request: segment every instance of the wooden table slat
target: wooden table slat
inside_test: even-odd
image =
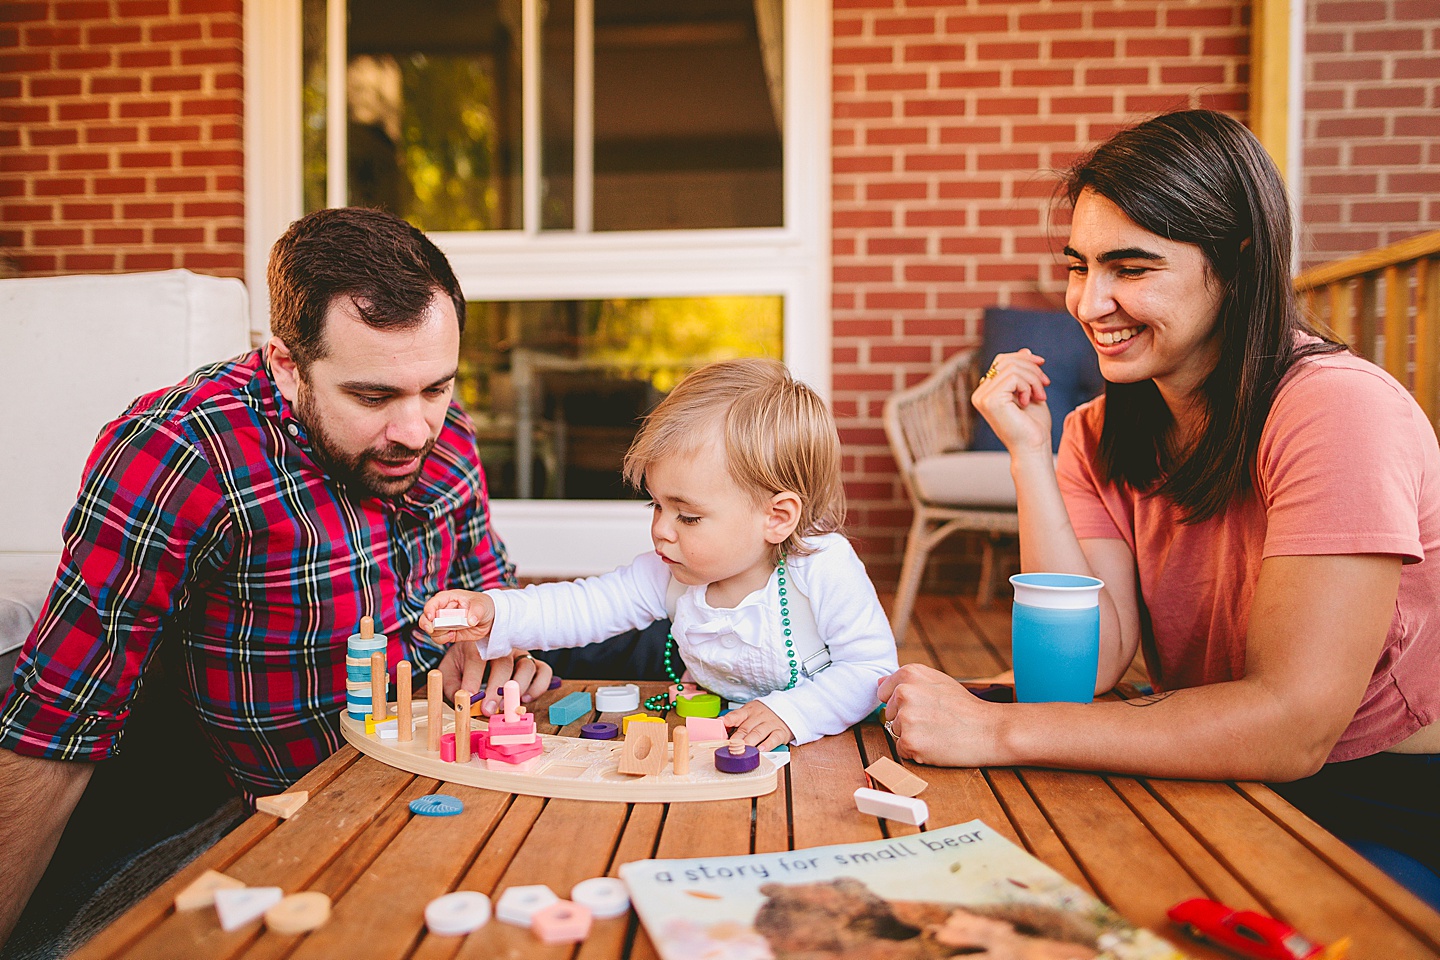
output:
[[[817,846],[882,839],[884,835],[876,818],[859,815],[854,803],[854,789],[866,785],[856,739],[848,733],[839,736],[829,737],[804,746],[806,763],[798,765],[792,762],[790,775],[793,841],[795,849]]]

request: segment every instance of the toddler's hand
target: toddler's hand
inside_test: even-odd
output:
[[[418,623],[419,628],[440,643],[453,643],[462,641],[483,642],[489,637],[493,622],[495,609],[492,601],[482,593],[463,590],[446,590],[427,600]],[[457,609],[465,611],[470,625],[462,628],[434,627],[434,617],[443,609]]]
[[[794,736],[789,727],[767,706],[758,699],[733,710],[721,718],[729,729],[739,734],[747,745],[753,745],[763,752],[791,741]]]

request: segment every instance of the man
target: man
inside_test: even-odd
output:
[[[381,211],[333,208],[298,220],[274,247],[269,268],[273,337],[262,350],[202,369],[177,386],[142,397],[103,431],[85,469],[79,500],[68,519],[58,578],[20,657],[14,686],[0,701],[0,941],[6,940],[97,766],[130,746],[127,726],[142,686],[174,689],[184,708],[164,713],[146,775],[171,775],[175,783],[143,796],[142,813],[191,787],[173,822],[140,832],[108,802],[95,812],[120,840],[160,841],[209,814],[228,791],[246,799],[281,792],[340,745],[338,718],[345,702],[345,641],[365,615],[390,634],[389,660],[410,659],[418,676],[439,665],[448,697],[463,682],[458,650],[445,654],[413,629],[426,597],[450,585],[476,589],[513,584],[513,568],[488,526],[486,487],[469,421],[452,399],[466,302],[441,251],[415,228]],[[514,675],[533,696],[549,684],[550,668],[526,657],[491,664],[492,687]],[[195,790],[208,751],[227,781],[209,792]],[[185,749],[185,725],[198,719],[197,749]],[[473,664],[464,682],[482,682]],[[133,795],[133,781],[110,796]]]

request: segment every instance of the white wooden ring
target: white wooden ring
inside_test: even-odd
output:
[[[627,913],[630,908],[630,899],[624,882],[616,878],[606,877],[598,877],[585,880],[575,885],[571,893],[571,900],[587,908],[596,919],[603,919],[617,917]]]

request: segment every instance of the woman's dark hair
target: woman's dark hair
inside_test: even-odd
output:
[[[1116,134],[1068,171],[1062,182],[1072,208],[1085,189],[1111,200],[1133,223],[1161,237],[1199,247],[1222,294],[1219,308],[1220,358],[1201,388],[1206,407],[1202,431],[1196,443],[1177,461],[1168,451],[1165,438],[1174,421],[1154,382],[1108,383],[1099,452],[1101,472],[1109,479],[1168,498],[1180,508],[1186,524],[1211,518],[1250,486],[1252,464],[1277,387],[1288,369],[1303,356],[1345,349],[1331,342],[1297,343],[1299,331],[1326,339],[1302,320],[1293,290],[1291,271],[1291,220],[1285,189],[1274,164],[1254,136],[1238,121],[1214,111],[1195,110],[1162,115]]]
[[[366,324],[379,329],[402,329],[419,325],[428,304],[439,290],[452,300],[463,331],[467,304],[445,255],[418,229],[392,214],[378,210],[352,207],[320,210],[295,221],[272,248],[268,269],[272,332],[285,343],[302,374],[310,363],[325,356],[324,317],[335,297],[349,297]]]

